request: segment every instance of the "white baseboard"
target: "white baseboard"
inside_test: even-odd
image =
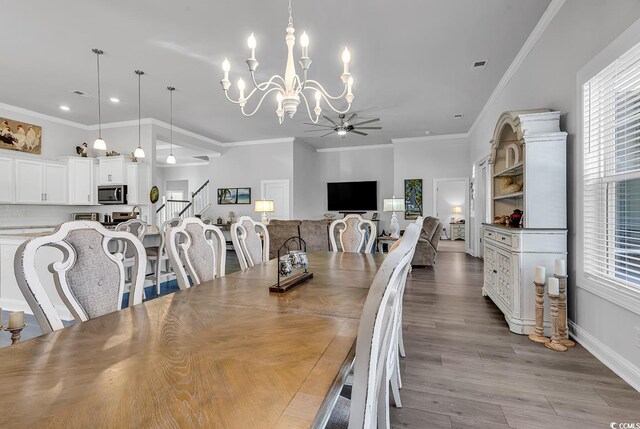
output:
[[[33,313],[27,302],[23,300],[3,298],[0,301],[0,308],[6,311],[23,311],[27,314],[33,315]],[[56,311],[57,309],[59,315],[62,320],[73,320],[73,317],[67,308],[63,305],[55,305]]]
[[[640,392],[640,368],[634,365],[626,359],[610,348],[572,321],[568,322],[571,336],[604,364],[629,384],[635,389]]]

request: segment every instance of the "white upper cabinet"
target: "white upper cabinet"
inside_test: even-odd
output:
[[[13,203],[15,200],[15,180],[14,161],[12,158],[0,157],[0,203]]]
[[[102,185],[125,184],[125,161],[123,156],[116,156],[112,157],[99,157],[99,170],[98,185]]]
[[[18,203],[36,203],[40,204],[44,203],[43,176],[43,164],[39,161],[16,159],[15,162],[16,196],[15,201]]]
[[[66,204],[67,200],[66,196],[67,186],[67,176],[66,165],[57,163],[42,163],[43,175],[42,173],[43,181],[44,203],[47,204]]]
[[[68,174],[68,204],[73,205],[94,205],[96,187],[94,177],[95,163],[93,158],[67,158]]]

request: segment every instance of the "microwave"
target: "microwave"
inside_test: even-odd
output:
[[[71,218],[75,221],[84,221],[82,220],[91,221],[99,221],[100,214],[96,212],[92,212],[88,213],[73,213]]]
[[[98,203],[104,205],[108,204],[115,205],[127,205],[127,185],[107,185],[105,186],[98,186]]]

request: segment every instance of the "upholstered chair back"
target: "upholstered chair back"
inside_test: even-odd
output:
[[[49,246],[59,249],[63,255],[63,261],[50,263],[49,270],[52,274],[57,291],[66,306],[77,321],[85,321],[121,309],[125,284],[123,257],[121,253],[111,254],[108,248],[110,240],[125,242],[134,260],[132,280],[128,305],[135,305],[142,302],[146,263],[146,253],[141,241],[129,232],[109,231],[98,222],[86,221],[74,221],[61,224],[53,233],[31,239],[20,246],[15,255],[15,274],[20,288],[44,333],[64,328],[62,322],[36,271],[35,262],[38,249]]]
[[[147,225],[146,223],[139,219],[132,219],[121,223],[116,226],[116,231],[120,231],[129,232],[135,236],[142,242],[146,233]],[[129,249],[126,242],[122,242],[120,250],[124,255],[125,259],[131,259],[133,255],[132,249]]]
[[[190,287],[189,276],[193,285],[203,283],[225,275],[226,265],[226,241],[221,230],[214,225],[206,225],[199,218],[192,217],[181,220],[177,226],[168,228],[165,233],[166,247],[170,262],[176,275],[180,289],[186,289]]]
[[[255,221],[247,216],[241,216],[231,227],[231,237],[242,270],[267,262],[269,258],[269,234],[267,228],[263,223]]]
[[[374,222],[363,219],[360,215],[350,214],[341,219],[337,219],[331,223],[329,231],[329,236],[331,243],[332,251],[337,252],[339,249],[336,240],[336,230],[338,233],[340,248],[343,252],[367,253],[371,253],[376,237],[377,231]]]

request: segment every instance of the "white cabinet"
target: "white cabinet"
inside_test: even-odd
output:
[[[23,204],[66,204],[66,189],[67,185],[66,168],[64,164],[49,162],[34,161],[18,159],[15,161],[16,195],[15,202]]]
[[[15,178],[14,161],[12,158],[0,157],[0,203],[13,203],[15,200]]]
[[[125,160],[123,156],[115,156],[113,157],[99,157],[99,166],[98,185],[126,184]]]
[[[130,205],[137,205],[149,204],[149,191],[150,187],[149,182],[149,169],[147,165],[140,163],[128,163],[126,167],[127,173],[127,203]]]
[[[45,204],[66,204],[67,178],[66,165],[55,163],[43,163],[43,186],[44,200]]]
[[[96,187],[94,178],[95,164],[94,159],[90,158],[67,158],[67,163],[68,173],[67,177],[68,183],[68,203],[72,205],[94,205]]]
[[[26,204],[33,203],[44,204],[43,177],[43,171],[42,162],[18,159],[15,162],[16,176],[16,202]]]

